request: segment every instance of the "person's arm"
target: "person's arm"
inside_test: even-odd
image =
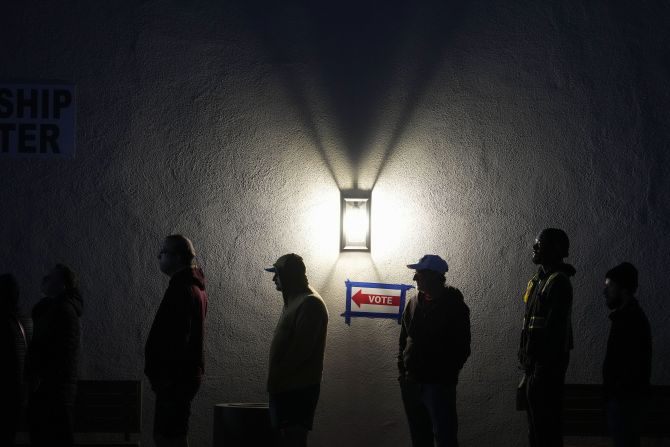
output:
[[[293,334],[281,358],[273,367],[277,370],[282,370],[281,375],[290,375],[293,371],[301,366],[313,355],[314,351],[321,348],[320,344],[325,343],[328,319],[327,311],[321,300],[314,298],[310,298],[300,305],[298,309]]]
[[[453,341],[454,345],[453,355],[454,365],[458,370],[462,369],[471,353],[471,335],[470,312],[468,307],[464,304],[460,305],[457,317],[454,322]]]
[[[560,359],[567,351],[567,346],[570,327],[570,319],[573,297],[573,292],[569,277],[560,274],[550,283],[548,288],[540,299],[541,312],[538,316],[543,318],[537,322],[532,330],[535,345],[533,351],[536,362],[536,374],[541,374],[546,367],[550,366]]]
[[[404,352],[407,344],[408,330],[408,325],[411,320],[411,313],[409,304],[405,307],[401,321],[401,329],[399,339],[399,349],[397,359],[397,364],[399,375],[398,379],[402,382],[405,378],[406,374],[404,359]]]
[[[651,359],[651,340],[648,324],[645,319],[638,316],[637,318],[632,318],[626,321],[626,326],[621,328],[622,332],[619,337],[621,361],[620,368],[619,380],[615,385],[618,390],[625,394],[633,394],[638,393],[648,380]]]
[[[204,334],[204,322],[207,304],[207,299],[204,291],[191,291],[192,295],[191,302],[191,314],[188,338],[188,348],[189,362],[187,374],[198,374],[203,366]]]
[[[156,315],[151,336],[151,380],[154,385],[163,388],[168,386],[180,375],[185,366],[184,364],[187,359],[188,345],[191,329],[192,309],[189,288],[181,286],[172,286],[168,289]]]
[[[73,306],[69,303],[62,303],[58,307],[54,316],[55,322],[53,332],[50,336],[49,342],[51,351],[48,355],[53,359],[57,366],[56,371],[53,371],[53,377],[58,380],[67,381],[76,379],[77,373],[78,358],[80,349],[80,326],[79,317]]]
[[[15,336],[11,326],[13,323],[10,317],[0,317],[0,322],[2,331],[0,339],[0,355],[3,360],[3,365],[0,369],[0,383],[3,387],[8,386],[13,386],[18,376],[19,365],[17,359],[15,341]]]
[[[439,331],[441,335],[437,345],[439,350],[439,355],[444,366],[450,370],[461,370],[469,357],[471,352],[471,337],[470,314],[469,309],[465,303],[461,292],[457,289],[451,288],[450,296],[446,298],[451,301],[444,309]]]

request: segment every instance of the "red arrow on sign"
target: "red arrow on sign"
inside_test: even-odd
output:
[[[362,288],[352,297],[352,301],[359,307],[363,304],[375,305],[394,306],[400,306],[400,296],[390,296],[374,294],[363,294]]]

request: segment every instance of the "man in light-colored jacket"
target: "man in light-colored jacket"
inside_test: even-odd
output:
[[[269,394],[270,413],[273,426],[278,432],[281,446],[307,446],[307,433],[312,429],[314,416],[319,397],[327,332],[328,314],[324,301],[314,289],[309,286],[304,263],[300,256],[292,253],[281,257],[266,271],[274,273],[273,279],[277,290],[282,292],[284,305],[271,343],[267,387]]]

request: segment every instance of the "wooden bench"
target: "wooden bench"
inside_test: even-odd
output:
[[[605,412],[602,385],[580,384],[566,384],[564,391],[564,427],[563,432],[565,436],[588,437],[604,437],[609,436]],[[651,395],[647,413],[642,426],[641,436],[647,438],[670,438],[670,386],[652,386]]]
[[[80,446],[92,445],[112,447],[139,446],[139,435],[141,431],[142,395],[141,381],[136,380],[80,380],[78,383],[74,414],[75,445]],[[27,445],[28,438],[27,433],[21,433],[17,445]],[[27,426],[24,422],[23,430],[27,432]]]

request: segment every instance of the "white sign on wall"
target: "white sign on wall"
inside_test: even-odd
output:
[[[376,283],[366,282],[353,282],[348,280],[345,282],[346,288],[346,295],[345,312],[341,315],[345,317],[345,323],[349,325],[352,317],[381,318],[389,318],[397,320],[400,324],[405,305],[407,290],[413,289],[413,285]]]
[[[0,84],[0,157],[41,158],[60,158],[71,159],[75,157],[76,109],[74,84]]]

